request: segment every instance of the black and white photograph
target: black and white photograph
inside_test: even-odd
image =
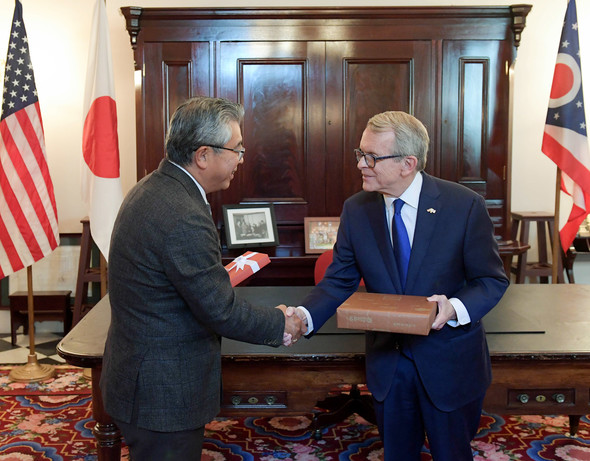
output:
[[[278,245],[278,237],[274,212],[272,204],[268,204],[258,205],[224,205],[223,207],[227,244],[228,248],[238,248],[268,246],[274,246]]]

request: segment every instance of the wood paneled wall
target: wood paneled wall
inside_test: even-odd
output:
[[[431,139],[427,172],[466,185],[485,197],[499,238],[509,239],[509,192],[510,168],[509,121],[509,68],[514,58],[530,5],[500,7],[336,8],[260,9],[122,8],[134,51],[135,69],[142,74],[136,91],[137,111],[137,174],[139,179],[157,167],[164,154],[164,139],[170,117],[176,106],[187,98],[197,95],[221,96],[242,103],[247,110],[243,130],[246,159],[229,190],[213,194],[210,200],[220,232],[223,226],[222,204],[273,202],[277,218],[281,245],[265,252],[277,257],[304,257],[303,217],[308,216],[339,216],[344,200],[362,188],[353,152],[369,117],[384,110],[402,110],[412,113],[427,126]]]

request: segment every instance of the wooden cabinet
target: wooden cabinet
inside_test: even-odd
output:
[[[155,169],[164,155],[164,139],[170,115],[181,101],[195,95],[222,96],[241,103],[247,108],[243,131],[246,159],[229,190],[212,194],[210,199],[218,229],[223,229],[222,205],[253,202],[274,202],[279,231],[280,246],[267,251],[275,257],[304,256],[303,217],[308,216],[339,216],[344,200],[362,188],[353,152],[369,117],[384,110],[403,110],[412,113],[426,125],[431,138],[427,173],[464,184],[485,197],[499,238],[508,239],[510,162],[509,127],[509,68],[512,63],[530,5],[498,7],[336,8],[258,9],[122,8],[134,51],[137,79],[137,179]]]

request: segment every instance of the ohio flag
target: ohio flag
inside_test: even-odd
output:
[[[561,190],[572,197],[573,205],[566,223],[560,223],[560,239],[563,250],[567,251],[575,237],[580,225],[590,211],[590,153],[585,119],[578,33],[578,25],[575,0],[570,0],[567,7],[555,69],[542,145],[542,151],[561,169]]]
[[[119,157],[116,108],[109,32],[104,0],[96,0],[91,33],[84,107],[83,152],[81,171],[82,197],[87,206],[92,238],[107,260],[113,224],[122,200],[122,194],[119,167]]]

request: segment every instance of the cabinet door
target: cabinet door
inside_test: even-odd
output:
[[[137,178],[141,178],[157,168],[164,155],[165,138],[170,118],[177,107],[188,98],[198,95],[208,96],[210,92],[210,46],[209,42],[149,42],[144,45],[143,101],[143,105],[138,105],[137,110],[144,114],[137,114],[137,119],[146,121],[142,127],[138,127],[138,152],[146,152],[143,158],[138,156],[137,167]]]
[[[356,164],[353,149],[358,147],[362,133],[369,118],[378,113],[390,110],[399,110],[411,113],[425,124],[431,138],[435,138],[434,117],[436,107],[434,85],[436,76],[433,70],[431,41],[346,41],[346,42],[327,42],[326,103],[327,118],[326,127],[327,153],[326,161],[328,166],[326,182],[328,216],[339,216],[344,200],[362,189],[362,179]],[[431,150],[436,141],[432,139]]]
[[[508,124],[509,87],[508,67],[511,57],[511,49],[509,43],[493,40],[458,40],[443,42],[442,122],[441,139],[442,143],[440,177],[460,183],[481,194],[486,200],[487,207],[494,222],[496,235],[507,236],[506,228],[508,207],[506,201],[508,193],[506,173],[509,153]]]
[[[322,184],[325,176],[324,100],[325,70],[325,45],[321,42],[224,42],[219,44],[218,95],[242,103],[246,112],[243,128],[244,145],[246,149],[245,160],[228,190],[213,195],[212,204],[219,209],[221,204],[269,201],[274,201],[278,224],[302,223],[304,216],[317,216],[325,213],[325,202]]]

